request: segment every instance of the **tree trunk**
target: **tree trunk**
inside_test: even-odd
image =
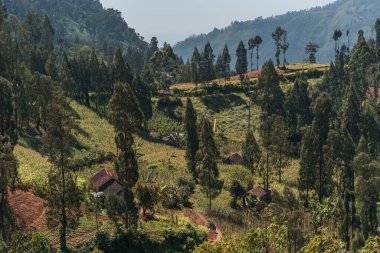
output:
[[[126,163],[128,159],[127,158],[127,133],[125,130],[124,135],[123,149],[125,149],[122,151],[124,156],[124,163],[126,164],[123,164],[125,172],[125,177],[124,182],[127,177],[127,172],[126,167],[127,169],[127,165]],[[129,219],[128,207],[127,209],[126,207],[125,214],[125,228],[128,229]],[[128,202],[128,194],[127,196],[128,188],[127,190],[128,186],[127,187],[126,182],[123,183],[125,183],[124,190],[124,197],[127,204]]]
[[[258,45],[256,51],[257,49],[257,70],[259,70],[259,47]]]
[[[2,184],[0,187],[1,200],[0,203],[0,237],[1,235],[4,239],[5,234],[4,227],[4,216],[5,198],[5,188]]]
[[[282,150],[280,147],[279,156],[279,182],[281,185],[282,181]]]
[[[61,211],[62,219],[60,235],[60,243],[61,249],[64,253],[66,251],[67,247],[66,239],[67,223],[66,209],[65,196],[66,185],[65,184],[65,173],[64,164],[63,145],[63,140],[61,136],[60,141],[61,161],[61,174],[62,178],[61,201]]]
[[[212,206],[212,202],[211,193],[209,196],[209,209],[211,212]]]
[[[269,154],[267,150],[266,155],[266,190],[269,190]]]
[[[251,128],[251,124],[250,126],[251,122],[251,99],[249,96],[249,102],[248,107],[249,111],[248,120],[248,132],[250,132]]]
[[[319,144],[319,202],[322,203],[323,199],[323,181],[322,183],[323,175],[323,146],[322,137],[320,137]]]
[[[253,48],[251,51],[251,73],[253,70]]]
[[[309,175],[307,171],[306,186],[306,197],[305,204],[305,208],[308,208],[309,206]]]

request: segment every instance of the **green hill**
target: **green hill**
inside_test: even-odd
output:
[[[331,4],[321,7],[295,12],[288,12],[287,14],[266,18],[265,19],[260,17],[252,21],[236,22],[225,28],[221,29],[216,28],[208,34],[194,35],[181,42],[177,43],[174,48],[175,52],[185,60],[190,57],[195,46],[200,50],[203,50],[205,44],[209,40],[216,56],[222,52],[225,44],[228,45],[232,59],[232,66],[234,66],[236,60],[235,51],[241,39],[247,44],[249,39],[259,34],[263,39],[263,43],[260,50],[261,54],[260,65],[270,58],[274,59],[275,50],[275,46],[271,35],[277,26],[281,26],[288,31],[288,38],[290,46],[287,52],[287,60],[291,63],[298,62],[302,62],[305,57],[304,48],[310,41],[320,45],[320,49],[317,55],[317,61],[323,63],[327,63],[334,59],[334,42],[332,36],[335,29],[341,29],[343,35],[341,39],[341,44],[347,44],[349,39],[350,49],[357,40],[357,33],[361,28],[365,33],[365,37],[374,37],[374,28],[375,20],[379,17],[380,6],[377,0],[340,0]],[[349,38],[346,37],[346,30],[350,31]]]
[[[127,23],[122,17],[119,11],[112,9],[105,9],[98,0],[67,0],[63,1],[59,0],[3,0],[9,12],[17,16],[20,20],[24,20],[28,11],[34,11],[40,14],[47,14],[51,20],[55,30],[56,39],[62,39],[68,44],[78,43],[90,45],[103,50],[109,50],[109,46],[115,47],[121,45],[127,48],[133,48],[136,50],[145,51],[147,48],[147,44],[133,28],[129,27]]]

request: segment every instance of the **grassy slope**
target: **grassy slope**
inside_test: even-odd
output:
[[[78,117],[78,123],[81,130],[76,135],[77,139],[85,148],[82,153],[87,153],[96,150],[107,152],[115,153],[114,136],[113,128],[106,120],[101,118],[93,111],[71,100],[70,105],[74,112]],[[144,154],[140,159],[140,173],[144,175],[148,166],[152,164],[162,164],[161,160],[165,159],[171,155],[176,157],[171,158],[172,163],[176,166],[175,170],[166,171],[165,166],[159,166],[157,179],[165,183],[175,183],[177,178],[182,176],[186,176],[185,167],[184,151],[170,146],[153,143],[136,138],[136,142],[140,153]],[[29,146],[27,147],[17,145],[15,149],[15,154],[19,162],[19,172],[21,181],[25,184],[32,185],[42,185],[46,182],[48,172],[52,166],[47,157],[43,156]],[[142,229],[149,231],[153,231],[153,238],[158,238],[168,229],[178,230],[183,228],[188,221],[186,217],[179,213],[173,214],[169,213],[165,210],[161,209],[162,215],[157,216],[160,220],[148,222],[142,224]],[[69,242],[74,245],[87,240],[94,235],[96,224],[93,217],[87,216],[83,216],[80,221],[80,225],[75,231],[71,231],[69,237]],[[86,184],[92,175],[102,168],[107,168],[112,169],[112,163],[104,163],[95,165],[77,173],[80,184]],[[58,243],[58,232],[45,231],[54,244]],[[104,229],[108,231],[112,230],[112,224],[105,224]],[[178,224],[172,222],[172,216],[178,218]],[[77,151],[74,155],[81,156],[81,151]],[[205,227],[200,229],[205,232]],[[86,235],[89,235],[87,239]]]
[[[202,98],[193,98],[193,103],[199,114],[205,116],[211,120],[216,117],[218,132],[216,139],[224,156],[232,152],[239,152],[243,141],[248,119],[248,111],[245,104],[247,97],[243,94],[229,94],[233,96],[230,102],[220,107],[216,104],[210,104]],[[191,177],[186,169],[186,164],[184,156],[184,150],[158,143],[149,142],[136,137],[137,152],[142,155],[139,160],[140,164],[140,175],[146,175],[148,167],[153,164],[158,165],[156,180],[161,184],[175,184],[180,177]],[[70,106],[78,117],[78,123],[81,130],[76,134],[77,140],[86,148],[78,151],[75,155],[80,156],[89,152],[100,151],[115,153],[114,136],[113,128],[106,120],[99,117],[97,113],[71,100]],[[37,151],[17,145],[15,152],[20,162],[20,177],[23,182],[40,183],[46,180],[46,175],[51,166],[46,157],[42,157]],[[261,184],[261,178],[252,178],[249,172],[241,166],[229,166],[220,164],[221,177],[225,182],[224,190],[213,202],[214,209],[223,210],[228,213],[233,211],[229,206],[230,197],[228,191],[229,186],[233,180],[239,180],[244,187],[251,179],[256,184]],[[113,168],[112,162],[95,165],[78,172],[78,177],[81,183],[86,183],[92,175],[102,168]],[[284,180],[289,185],[295,185],[298,168],[298,161],[294,161],[284,175]],[[198,187],[192,199],[196,208],[202,211],[206,211],[208,202]],[[255,105],[252,109],[252,121],[253,127],[257,127],[259,111]],[[273,187],[281,191],[283,187],[274,181]],[[167,166],[169,160],[173,167]],[[219,100],[225,98],[215,97]],[[221,134],[226,138],[220,138]],[[185,98],[182,99],[185,105]]]

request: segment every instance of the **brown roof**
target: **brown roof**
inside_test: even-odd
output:
[[[113,172],[106,169],[104,169],[100,171],[91,178],[91,182],[93,186],[93,187],[98,188],[102,186],[112,179],[114,180],[118,180],[118,178],[117,174]]]
[[[267,193],[262,187],[258,186],[254,188],[249,191],[248,193],[255,197],[260,198],[266,195]]]
[[[243,158],[242,160],[241,154],[240,156],[238,153],[235,153],[231,155],[227,158],[223,160],[223,163],[228,164],[238,164],[242,163]]]
[[[123,190],[123,186],[120,182],[116,181],[114,181],[111,185],[104,190],[104,194],[107,195],[111,193],[112,194],[117,194]]]
[[[240,163],[242,162],[242,157],[238,154],[236,153],[234,154],[229,157],[233,162]]]

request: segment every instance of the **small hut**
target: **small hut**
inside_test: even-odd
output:
[[[116,173],[112,171],[105,169],[103,169],[94,175],[91,179],[92,188],[97,192],[103,192],[107,196],[110,194],[118,194],[122,191],[123,187],[122,183],[118,180],[118,177]]]
[[[237,164],[241,164],[243,160],[241,155],[237,154],[239,153],[235,153],[231,155],[225,159],[223,161],[224,164],[228,164],[230,165]]]
[[[268,204],[271,202],[271,192],[266,190],[260,186],[257,186],[247,192],[246,199],[247,197],[252,200],[254,200],[249,202],[251,202],[250,207],[255,207],[258,211],[262,211],[266,206]]]

